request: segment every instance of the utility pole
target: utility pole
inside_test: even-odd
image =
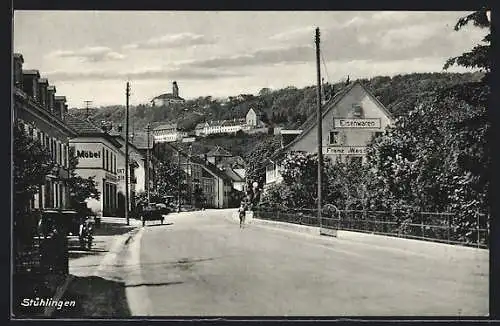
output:
[[[323,169],[322,136],[322,112],[321,108],[322,104],[321,97],[321,82],[320,59],[320,33],[319,28],[316,28],[315,42],[316,44],[316,53],[317,75],[317,127],[318,135],[317,133],[318,151],[318,188],[317,192],[318,208],[318,216],[320,231],[321,233],[322,221],[322,175]]]
[[[150,124],[148,123],[146,128],[147,128],[147,172],[147,195],[148,207],[150,203],[150,147],[149,149],[150,143]]]
[[[189,182],[189,186],[191,205],[193,209],[194,207],[194,198],[193,183],[193,179],[191,163],[192,148],[192,144],[189,145],[188,169],[189,175],[188,173]]]
[[[177,147],[178,165],[178,170],[180,174],[179,173],[178,180],[178,188],[177,201],[178,205],[177,212],[180,213],[180,206],[181,208],[180,198],[181,188],[180,190],[181,184],[181,176],[182,176],[180,164],[181,162],[180,153],[180,149],[178,148]]]
[[[126,84],[126,115],[125,120],[126,118],[125,125],[125,190],[125,216],[127,225],[131,224],[130,223],[129,218],[129,155],[128,151],[129,137],[129,105],[130,89],[130,85],[128,81]]]
[[[93,101],[87,100],[84,101],[84,102],[86,106],[86,118],[89,118],[89,109],[92,102]]]

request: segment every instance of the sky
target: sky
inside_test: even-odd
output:
[[[85,107],[84,100],[92,101],[92,106],[125,105],[125,90],[127,80],[131,86],[130,105],[145,104],[158,95],[172,92],[172,81],[177,81],[181,98],[189,99],[201,96],[224,97],[242,94],[257,94],[261,88],[279,89],[289,86],[302,87],[316,84],[316,69],[314,36],[316,26],[321,30],[321,73],[324,80],[332,83],[347,79],[368,78],[380,75],[388,76],[416,72],[440,72],[447,58],[459,55],[481,41],[488,31],[471,26],[456,32],[453,28],[458,18],[469,12],[345,11],[261,11],[257,12],[205,11],[16,11],[14,15],[13,34],[13,49],[24,56],[24,69],[37,69],[57,90],[57,94],[66,96],[69,107]],[[448,71],[463,72],[463,68],[453,68]]]

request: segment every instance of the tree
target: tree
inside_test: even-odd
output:
[[[31,243],[33,233],[35,232],[36,222],[35,216],[30,212],[30,203],[34,196],[41,188],[45,183],[47,175],[55,168],[55,164],[52,159],[48,150],[37,141],[27,134],[24,123],[19,120],[13,126],[13,172],[13,193],[14,215],[14,232],[17,244],[27,244]]]
[[[473,49],[468,52],[466,52],[459,56],[448,59],[443,68],[445,70],[454,65],[464,66],[470,68],[478,68],[488,73],[491,71],[492,62],[491,41],[492,38],[491,31],[482,39],[483,44],[476,45]],[[482,8],[482,9],[460,18],[454,27],[455,31],[459,31],[463,27],[471,23],[475,26],[482,28],[490,28],[491,25],[487,16],[487,8]]]
[[[261,142],[257,143],[253,149],[249,151],[245,158],[246,166],[246,175],[247,183],[251,184],[254,182],[258,182],[262,186],[265,182],[265,171],[267,160],[276,150],[280,148],[280,142],[277,136],[268,137]]]
[[[163,198],[167,196],[177,196],[179,188],[179,180],[181,184],[186,179],[185,174],[177,165],[172,162],[168,160],[164,160],[159,163],[157,169],[157,181],[155,189],[159,196]]]
[[[69,148],[69,171],[70,175],[67,181],[67,183],[70,195],[70,206],[74,208],[80,207],[78,204],[82,203],[91,198],[99,200],[100,194],[95,181],[95,176],[84,178],[76,174],[76,168],[78,164],[78,158],[75,154],[73,146]]]

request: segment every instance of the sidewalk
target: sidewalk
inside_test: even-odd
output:
[[[130,218],[130,225],[126,225],[126,220],[122,218],[103,217],[99,226],[95,228],[94,242],[91,250],[86,251],[79,248],[76,237],[69,237],[69,276],[49,276],[44,279],[30,279],[31,284],[37,284],[29,290],[26,289],[18,295],[18,302],[24,298],[41,298],[62,302],[74,302],[74,306],[62,307],[38,307],[27,312],[17,314],[16,318],[62,318],[111,317],[116,316],[125,317],[130,315],[126,301],[124,284],[118,281],[106,279],[106,270],[115,270],[115,259],[119,255],[127,241],[133,236],[134,230],[141,226],[141,222]]]

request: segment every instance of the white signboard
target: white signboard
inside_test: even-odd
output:
[[[365,155],[366,153],[366,147],[362,146],[326,146],[328,147],[323,147],[323,153],[326,154],[347,155]]]
[[[102,167],[103,158],[102,151],[102,144],[98,143],[75,143],[75,154],[78,159],[78,168],[98,167]]]
[[[381,120],[378,118],[361,119],[345,118],[334,118],[334,128],[351,128],[380,129],[381,127]]]

